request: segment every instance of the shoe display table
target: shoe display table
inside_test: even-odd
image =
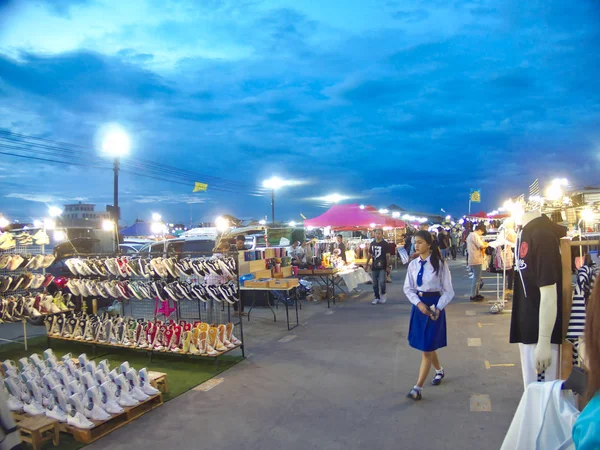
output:
[[[31,444],[34,450],[41,450],[43,443],[52,439],[54,446],[58,446],[60,437],[59,424],[57,420],[48,418],[44,415],[28,417],[19,422],[18,425],[22,440]]]
[[[313,270],[302,270],[298,272],[298,278],[308,278],[312,279],[320,286],[326,289],[327,296],[326,296],[328,307],[330,309],[332,300],[334,306],[336,304],[335,293],[336,288],[341,283],[342,279],[337,277],[338,269],[315,269]]]
[[[279,291],[289,293],[294,303],[296,316],[296,324],[290,327],[289,307],[287,302],[285,302],[287,325],[288,331],[289,331],[295,328],[299,325],[299,315],[298,310],[299,310],[297,290],[298,286],[284,288],[284,287],[271,288],[267,287],[258,287],[254,288],[250,287],[240,287],[240,291],[265,291],[267,299],[267,304],[273,315],[275,323],[277,320],[276,313],[271,304],[271,299],[270,292],[275,291]],[[252,304],[247,312],[248,320],[250,320],[250,315],[256,301],[256,297],[254,297]],[[278,303],[274,306],[278,307]]]

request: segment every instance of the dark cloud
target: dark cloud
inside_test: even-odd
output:
[[[96,53],[80,51],[54,56],[47,56],[28,53],[22,53],[19,61],[0,55],[0,71],[4,82],[19,90],[61,102],[67,102],[71,106],[89,107],[90,99],[101,97],[104,102],[112,97],[117,97],[142,102],[172,94],[174,90],[168,86],[161,78],[153,73],[123,62],[119,59],[103,56]]]

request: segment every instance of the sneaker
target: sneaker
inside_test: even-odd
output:
[[[371,303],[372,305],[376,305],[379,304],[380,300],[381,299],[375,298]]]
[[[382,294],[380,298],[380,299],[379,303],[381,304],[385,304],[387,300],[385,294]]]
[[[470,297],[469,301],[470,300],[472,302],[479,302],[483,300],[484,299],[477,296],[475,297]]]

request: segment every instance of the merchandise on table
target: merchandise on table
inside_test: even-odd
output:
[[[72,296],[71,294],[64,295],[59,292],[54,296],[46,294],[41,294],[33,296],[9,296],[0,298],[0,312],[1,322],[13,322],[20,321],[24,319],[34,319],[74,310],[75,306],[71,300]]]
[[[84,429],[90,429],[97,425],[92,421],[104,421],[124,411],[124,407],[135,406],[157,395],[159,391],[150,385],[147,371],[144,367],[138,372],[125,361],[119,368],[111,370],[107,360],[103,360],[97,365],[84,354],[80,355],[76,363],[69,353],[59,361],[49,348],[42,356],[34,354],[27,358],[21,358],[16,365],[12,360],[3,361],[2,366],[4,374],[2,386],[8,394],[8,405],[11,411],[36,416],[43,415],[74,427]]]
[[[79,312],[70,315],[62,314],[47,318],[45,322],[48,337],[123,347],[145,349],[153,351],[178,353],[205,356],[218,356],[241,345],[241,341],[233,334],[234,326],[231,322],[214,326],[198,321],[192,324],[182,320],[178,322],[172,321],[165,323],[159,320],[152,321],[136,320],[130,317],[115,317],[105,313],[101,316]]]

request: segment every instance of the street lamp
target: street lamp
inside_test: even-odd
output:
[[[0,228],[4,228],[10,225],[10,221],[3,216],[0,216]]]
[[[229,227],[229,225],[230,225],[228,220],[220,216],[218,217],[217,217],[215,221],[215,225],[217,229],[218,232],[221,233],[225,232]]]
[[[271,204],[272,208],[272,221],[273,227],[275,224],[275,191],[289,184],[289,183],[276,176],[274,176],[269,179],[263,181],[263,187],[271,190],[272,196],[272,200]]]
[[[335,193],[322,197],[321,200],[326,202],[329,203],[338,203],[349,198],[349,197]]]
[[[152,221],[157,222],[161,221],[162,217],[159,213],[152,213]]]
[[[57,217],[61,215],[63,211],[62,210],[60,207],[55,206],[51,206],[48,208],[48,212],[51,217]]]
[[[118,176],[120,165],[120,158],[128,154],[130,149],[130,138],[123,128],[117,125],[111,125],[107,127],[102,143],[102,152],[107,156],[114,158],[113,170],[114,172],[114,206],[113,219],[118,228],[120,213],[118,203]]]

